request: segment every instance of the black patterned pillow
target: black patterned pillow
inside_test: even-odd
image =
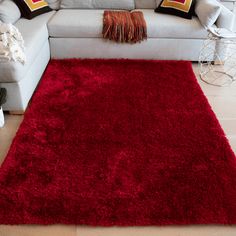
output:
[[[192,19],[192,17],[194,14],[194,10],[195,0],[162,0],[160,4],[155,10],[155,12],[157,12],[169,14],[179,16],[188,19]]]
[[[52,9],[49,7],[47,2],[43,0],[14,0],[15,4],[16,3],[20,10],[23,17],[28,18],[26,19],[31,19],[41,14],[51,11]]]

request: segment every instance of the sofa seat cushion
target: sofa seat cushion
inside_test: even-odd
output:
[[[103,20],[103,14],[104,10],[78,9],[61,9],[53,17],[48,24],[48,28],[50,37],[74,38],[95,38],[102,37],[102,34],[101,34],[103,26],[102,24]]]
[[[65,38],[102,38],[103,18],[103,14],[104,10],[92,10],[70,9],[63,9],[58,11],[48,24],[49,33],[50,37]],[[190,38],[199,39],[206,38],[207,32],[201,25],[197,17],[195,17],[191,20],[185,19],[175,16],[162,14],[160,13],[155,13],[153,9],[142,9],[147,24],[148,38]]]
[[[148,36],[150,38],[175,38],[182,39],[180,38],[187,39],[204,39],[206,38],[208,33],[206,29],[203,28],[198,18],[194,16],[191,20],[182,18],[177,16],[160,13],[155,13],[153,10],[149,9],[143,9],[144,16],[147,24]]]
[[[15,82],[19,81],[24,78],[29,68],[39,53],[45,42],[48,38],[47,21],[52,17],[55,12],[50,12],[45,14],[38,16],[31,20],[29,20],[22,18],[14,24],[18,28],[21,33],[25,43],[25,47],[26,61],[25,66],[18,62],[8,61],[10,62],[0,62],[0,82]]]

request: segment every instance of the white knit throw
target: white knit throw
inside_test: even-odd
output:
[[[25,52],[24,41],[21,34],[17,28],[13,25],[0,22],[0,62],[11,61],[17,61],[23,64],[25,64],[26,60]]]

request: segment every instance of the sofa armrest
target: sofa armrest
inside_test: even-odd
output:
[[[221,13],[216,23],[216,26],[219,28],[225,28],[229,30],[233,31],[234,26],[235,22],[235,16],[231,11],[221,4]]]

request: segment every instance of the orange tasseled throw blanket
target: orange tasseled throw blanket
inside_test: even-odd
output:
[[[111,40],[122,43],[124,42],[129,43],[135,43],[140,42],[147,38],[147,29],[145,20],[142,12],[138,11],[131,12],[125,11],[104,11],[103,26],[103,38]]]

